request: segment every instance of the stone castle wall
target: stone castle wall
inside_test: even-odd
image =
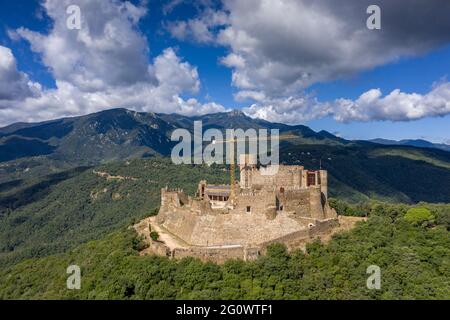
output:
[[[213,246],[241,244],[246,245],[254,245],[271,239],[275,239],[296,231],[306,228],[308,224],[303,218],[309,218],[313,221],[336,217],[332,209],[323,205],[319,187],[305,189],[289,190],[279,194],[265,190],[258,191],[250,190],[244,190],[237,198],[233,209],[212,209],[209,201],[186,198],[182,201],[179,192],[162,189],[162,205],[156,218],[158,223],[170,232],[190,245],[201,246]]]
[[[330,231],[334,228],[338,226],[339,224],[337,219],[330,219],[322,221],[314,221],[315,225],[306,229],[297,231],[273,240],[267,241],[261,244],[260,245],[263,254],[266,249],[269,245],[276,243],[284,243],[290,250],[300,247],[308,240],[326,233]]]
[[[263,172],[255,168],[250,169],[246,175],[245,172],[246,170],[241,171],[241,179],[249,179],[247,184],[249,187],[262,188],[270,186],[271,189],[276,189],[282,187],[288,188],[299,187],[306,187],[305,183],[302,184],[302,175],[303,167],[299,166],[279,166],[277,174],[273,175],[264,175]],[[243,184],[245,185],[245,181]]]
[[[295,212],[295,214],[308,217],[311,216],[310,195],[309,189],[301,189],[299,190],[289,190],[282,193],[278,193],[279,203],[279,207],[283,206],[283,210],[290,212]]]
[[[217,214],[213,215],[197,215],[186,209],[178,209],[167,214],[163,212],[156,217],[158,224],[190,245],[201,246],[210,246],[233,245],[239,244],[244,245],[251,245],[260,243],[270,239],[274,239],[289,233],[297,231],[305,227],[302,223],[284,213],[277,214],[273,219],[267,219],[266,215],[254,212],[248,213]]]
[[[204,261],[211,261],[217,263],[223,263],[230,259],[240,259],[245,261],[252,260],[256,259],[259,255],[259,248],[248,248],[241,246],[237,247],[223,248],[202,248],[198,247],[184,248],[177,248],[173,250],[172,255],[173,258],[179,259],[187,257],[195,257],[200,259]]]
[[[230,214],[239,213],[247,213],[247,207],[250,207],[250,213],[257,214],[264,214],[267,208],[270,207],[276,206],[276,198],[274,192],[264,191],[257,191],[245,190],[236,197],[235,208],[231,210]]]
[[[227,260],[232,259],[240,259],[246,261],[253,260],[262,254],[267,253],[267,247],[275,243],[284,243],[289,250],[297,249],[303,247],[305,243],[316,237],[329,232],[338,225],[337,219],[330,219],[322,221],[317,221],[307,218],[305,222],[314,221],[315,225],[309,228],[296,231],[268,241],[263,242],[257,245],[250,246],[240,245],[235,245],[212,247],[207,247],[193,246],[182,248],[175,248],[171,250],[162,243],[155,241],[151,241],[150,247],[151,251],[155,254],[166,256],[177,259],[181,259],[187,257],[193,257],[198,258],[204,261],[211,261],[217,263],[223,263]]]

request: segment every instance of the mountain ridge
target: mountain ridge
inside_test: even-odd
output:
[[[124,109],[112,109],[83,116],[58,119],[34,124],[10,126],[6,129],[0,129],[0,183],[19,181],[31,176],[36,178],[83,166],[95,166],[106,163],[158,156],[169,156],[173,147],[179,141],[170,141],[171,133],[179,127],[192,131],[196,120],[203,121],[203,129],[216,128],[222,131],[228,128],[280,129],[280,134],[291,137],[280,142],[280,161],[285,164],[300,165],[311,170],[326,169],[329,173],[330,187],[335,195],[354,202],[363,201],[373,198],[383,200],[405,202],[450,202],[450,153],[439,149],[402,145],[387,145],[366,141],[352,141],[337,137],[324,130],[317,132],[304,125],[293,126],[274,123],[259,119],[254,119],[241,112],[219,113],[191,117],[175,114],[141,113]]]
[[[432,148],[439,149],[450,152],[450,145],[442,143],[435,143],[422,139],[409,139],[395,140],[379,138],[369,140],[368,141],[379,144],[388,145],[401,145],[417,147],[422,148]]]
[[[125,159],[129,157],[152,155],[168,155],[174,144],[170,139],[171,132],[179,127],[192,131],[194,121],[202,121],[203,129],[215,128],[223,130],[228,128],[255,129],[278,129],[282,132],[294,134],[305,140],[313,140],[334,143],[349,143],[325,131],[316,132],[306,126],[300,125],[293,126],[279,123],[274,123],[260,119],[254,119],[246,115],[241,111],[236,111],[208,114],[197,116],[187,116],[176,114],[150,113],[132,111],[121,108],[116,108],[82,116],[70,117],[34,123],[16,123],[0,129],[0,151],[3,155],[0,161],[14,160],[26,156],[48,155],[51,149],[50,154],[70,160],[81,161],[83,157],[91,163],[113,160]],[[25,151],[20,146],[28,142]],[[35,151],[27,153],[27,149]]]

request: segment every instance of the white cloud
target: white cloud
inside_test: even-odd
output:
[[[57,88],[44,91],[39,97],[29,97],[21,101],[15,100],[3,104],[5,108],[0,108],[0,125],[5,125],[17,120],[30,122],[57,118],[67,116],[85,114],[111,108],[122,107],[139,111],[146,111],[170,113],[177,113],[189,115],[197,115],[206,113],[226,111],[222,105],[215,103],[202,103],[192,98],[185,100],[179,96],[179,92],[196,92],[199,88],[198,72],[186,62],[182,62],[172,49],[168,48],[160,55],[156,57],[150,68],[158,82],[157,86],[146,82],[138,82],[134,84],[125,86],[116,86],[97,91],[86,91],[67,81],[56,80]]]
[[[255,88],[264,91],[268,97],[285,96],[295,94],[315,83],[339,79],[395,60],[402,56],[415,55],[450,41],[450,24],[442,12],[450,13],[450,5],[444,5],[439,1],[429,1],[427,13],[423,12],[423,4],[415,0],[417,7],[409,6],[410,10],[405,14],[403,3],[388,1],[381,3],[383,18],[382,30],[375,31],[366,29],[365,21],[368,16],[365,11],[371,1],[349,2],[342,6],[333,0],[305,1],[293,0],[276,1],[272,0],[225,0],[224,4],[228,17],[226,26],[218,30],[216,41],[230,49],[232,53],[222,61],[233,69],[233,84],[239,89]],[[431,15],[438,20],[435,26],[424,26],[416,21],[422,21],[424,15]],[[239,63],[233,63],[231,57],[239,57]]]
[[[405,11],[405,4],[398,1],[382,0],[378,1],[382,11],[382,29],[373,31],[366,28],[367,10],[372,0],[348,1],[344,4],[334,0],[245,0],[223,0],[223,8],[214,12],[227,15],[217,23],[211,22],[212,8],[194,18],[178,22],[177,26],[182,26],[179,38],[202,42],[206,42],[194,32],[194,25],[199,24],[203,26],[201,34],[207,36],[207,41],[228,48],[229,53],[218,61],[232,70],[232,85],[238,89],[235,100],[255,102],[246,112],[270,120],[296,123],[326,115],[332,115],[340,121],[396,120],[401,121],[445,114],[449,112],[444,103],[435,100],[445,94],[434,90],[426,95],[408,94],[395,91],[383,98],[377,90],[370,90],[355,101],[343,99],[334,102],[322,103],[304,94],[305,90],[313,84],[340,79],[395,61],[401,57],[418,55],[450,42],[450,3],[434,0],[427,1],[413,0]],[[421,22],[433,20],[427,25]]]
[[[9,48],[0,45],[0,101],[5,100],[21,100],[27,97],[39,95],[41,89],[40,85],[29,80],[28,76],[24,73],[17,70],[16,60]]]
[[[145,39],[135,28],[140,18],[146,14],[146,9],[142,7],[136,7],[129,3],[119,3],[115,1],[96,1],[80,0],[76,1],[66,0],[48,0],[42,3],[48,15],[54,22],[54,27],[47,36],[24,28],[18,28],[17,33],[30,42],[33,51],[41,54],[43,62],[51,69],[55,79],[69,82],[85,91],[91,91],[102,90],[110,86],[128,85],[140,81],[148,81],[147,65],[148,45]],[[76,3],[81,9],[82,26],[80,30],[69,30],[66,25],[67,16],[65,8]]]
[[[203,21],[199,20],[191,20],[186,22],[182,21],[175,23],[168,23],[167,28],[174,37],[180,40],[185,40],[189,38],[194,38],[198,42],[203,43],[207,43],[212,42],[214,38],[212,34],[208,29],[207,25]]]
[[[382,92],[378,89],[372,89],[362,94],[359,98],[354,101],[347,99],[337,99],[334,114],[336,120],[345,122],[354,121],[386,120],[399,121],[404,121],[415,120],[427,117],[443,116],[450,113],[450,83],[446,82],[438,85],[429,92],[423,95],[415,93],[405,93],[397,89],[383,97]]]
[[[341,98],[331,102],[320,102],[313,97],[304,95],[280,99],[251,97],[259,101],[245,109],[246,114],[267,120],[295,124],[328,116],[333,117],[336,121],[343,122],[359,121],[363,122],[372,121],[409,121],[421,119],[427,117],[436,117],[450,114],[450,82],[444,82],[435,85],[430,92],[423,94],[402,92],[397,88],[384,97],[379,89],[372,89],[362,94],[355,100]]]
[[[222,64],[230,68],[241,68],[241,69],[245,67],[245,61],[243,57],[239,55],[234,53],[231,53],[226,56],[221,58],[220,60]]]
[[[182,62],[173,50],[170,48],[164,51],[162,55],[158,56],[155,60],[153,67],[155,76],[158,81],[160,86],[166,86],[170,88],[172,92],[178,92],[189,91],[196,94],[200,88],[200,82],[198,78],[198,73],[196,68],[193,68],[188,62]]]
[[[385,96],[377,89],[369,90],[355,100],[345,99],[323,102],[303,92],[312,84],[338,79],[394,61],[401,57],[421,54],[450,41],[450,2],[411,0],[412,4],[406,12],[399,2],[381,0],[382,14],[382,29],[373,32],[365,27],[366,9],[371,0],[347,2],[344,6],[333,0],[245,0],[224,0],[222,9],[210,6],[206,0],[201,2],[201,13],[196,17],[183,21],[166,22],[167,30],[176,38],[224,46],[229,52],[217,61],[232,69],[232,85],[238,89],[234,96],[236,100],[249,102],[250,106],[244,110],[247,114],[273,121],[296,123],[327,116],[333,117],[339,121],[360,121],[383,120],[404,121],[449,114],[449,86],[446,81],[436,85],[427,94],[407,93],[395,90]],[[186,114],[198,114],[226,110],[222,105],[212,102],[204,104],[193,98],[184,98],[184,94],[194,95],[199,92],[200,82],[197,69],[180,57],[174,49],[168,48],[152,60],[149,59],[150,48],[146,38],[139,30],[140,19],[147,14],[147,7],[114,0],[46,0],[42,5],[54,24],[47,35],[23,28],[7,31],[13,39],[26,39],[34,52],[38,53],[55,78],[57,89],[41,89],[39,85],[29,81],[27,75],[19,71],[10,50],[6,48],[0,54],[0,83],[5,83],[0,89],[0,120],[3,124],[19,120],[33,121],[92,112],[115,107],[124,107],[142,111],[175,112]],[[81,6],[82,26],[80,31],[67,29],[65,9],[70,3]],[[163,11],[168,13],[183,2],[174,0]],[[433,17],[434,24],[419,23]]]
[[[258,91],[246,90],[242,90],[240,91],[234,95],[234,98],[238,101],[243,102],[248,100],[252,100],[256,101],[263,102],[267,99],[264,93],[265,92]]]
[[[293,124],[303,123],[312,119],[322,118],[333,113],[333,105],[330,103],[322,103],[318,101],[314,97],[306,95],[301,96],[292,96],[285,98],[266,98],[244,109],[244,112],[250,116],[259,118],[274,122],[279,122]]]
[[[211,43],[215,42],[214,28],[227,24],[228,20],[228,16],[223,11],[215,11],[207,7],[200,17],[187,20],[188,21],[172,21],[167,23],[166,28],[175,39],[182,40],[193,40],[200,43]]]
[[[27,97],[21,101],[15,100],[0,103],[0,126],[15,121],[34,121],[89,113],[116,107],[124,107],[139,111],[172,112],[187,114],[198,114],[225,110],[223,106],[213,103],[202,104],[195,99],[185,100],[180,96],[184,93],[197,94],[200,88],[200,82],[197,69],[180,58],[172,48],[168,48],[149,62],[149,46],[146,39],[138,29],[139,20],[146,14],[147,9],[127,2],[96,0],[47,0],[42,5],[54,23],[52,28],[48,34],[42,34],[23,28],[16,29],[17,34],[30,43],[33,51],[41,55],[43,63],[48,67],[55,79],[56,89],[43,90],[40,96],[25,93],[25,89],[32,88],[25,74],[17,72],[12,54],[5,63],[6,69],[16,71],[5,75],[10,78],[14,75],[18,78],[16,88],[24,89],[22,95]],[[66,6],[76,3],[81,9],[82,24],[80,30],[69,30],[66,26]],[[0,82],[2,70],[0,65]]]

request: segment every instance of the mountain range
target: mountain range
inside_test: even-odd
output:
[[[176,142],[170,140],[171,132],[179,127],[193,131],[194,121],[202,120],[203,129],[216,128],[223,130],[230,128],[279,129],[281,135],[287,135],[292,138],[280,142],[280,159],[283,163],[304,165],[307,169],[316,169],[323,168],[328,170],[331,195],[351,201],[365,201],[369,199],[375,199],[406,202],[426,201],[431,202],[450,202],[450,152],[422,145],[410,146],[405,143],[401,145],[367,141],[352,141],[337,137],[326,131],[317,132],[306,126],[298,125],[293,126],[249,117],[240,111],[225,112],[192,117],[175,114],[145,113],[121,109],[112,109],[92,114],[37,123],[17,123],[0,129],[0,183],[22,180],[32,177],[37,180],[46,175],[58,173],[76,168],[132,159],[159,156],[168,156]]]
[[[7,161],[25,157],[45,155],[55,159],[62,159],[79,164],[93,164],[101,162],[153,155],[169,155],[174,142],[170,142],[170,133],[177,128],[185,128],[193,131],[193,121],[202,121],[204,130],[211,128],[225,129],[230,128],[278,129],[282,132],[294,133],[303,142],[310,143],[316,141],[334,143],[346,143],[346,141],[324,131],[316,132],[305,126],[292,126],[251,118],[239,111],[210,114],[194,117],[190,117],[174,114],[141,113],[123,109],[114,109],[83,116],[36,123],[17,123],[0,129],[0,161]]]
[[[418,147],[423,148],[434,148],[443,150],[448,151],[450,152],[450,145],[442,143],[433,143],[429,141],[421,139],[410,139],[398,140],[400,141],[395,140],[376,138],[378,139],[373,139],[368,141],[380,144],[389,145],[402,145]]]

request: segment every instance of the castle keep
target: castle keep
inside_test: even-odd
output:
[[[179,190],[170,190],[166,187],[161,190],[161,206],[158,215],[135,227],[142,232],[147,226],[161,235],[161,241],[152,241],[150,251],[174,257],[194,256],[207,260],[222,262],[229,258],[251,259],[264,252],[266,247],[273,242],[283,242],[290,248],[298,247],[315,236],[328,232],[338,224],[336,211],[327,204],[327,172],[323,170],[310,171],[301,166],[280,165],[277,171],[272,172],[267,168],[261,168],[256,165],[256,158],[252,155],[240,155],[240,181],[232,185],[212,185],[204,181],[200,181],[196,195],[192,197]]]

